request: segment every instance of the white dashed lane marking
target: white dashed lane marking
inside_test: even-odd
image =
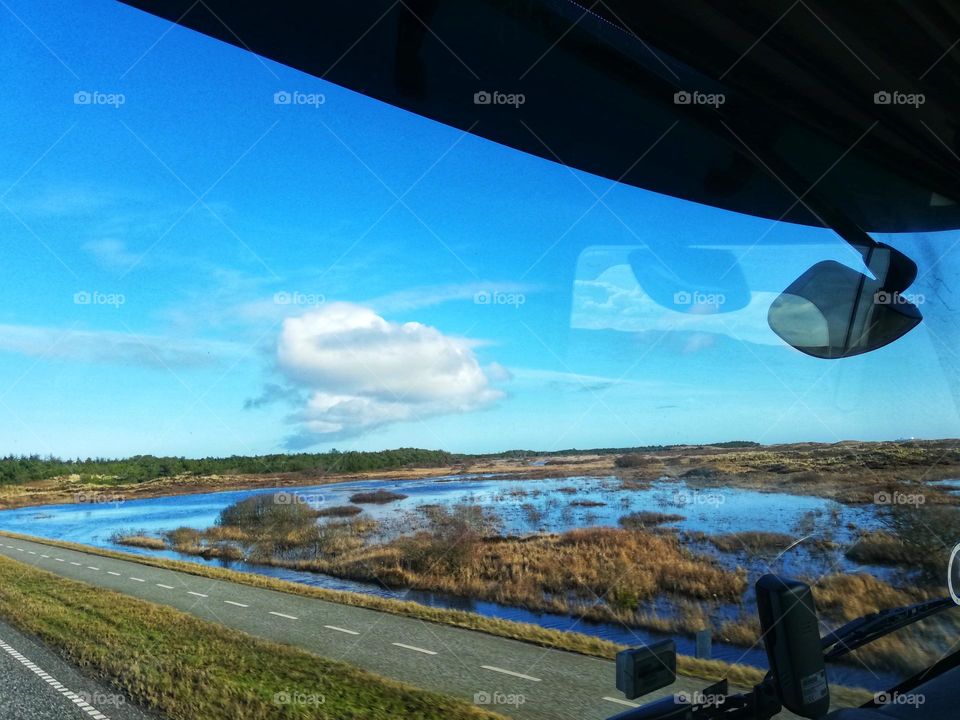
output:
[[[542,682],[540,678],[494,666],[486,665],[480,665],[482,669],[504,674],[534,682]],[[393,641],[392,645],[404,649],[429,655],[437,655],[437,652],[423,648]],[[603,700],[630,707],[640,707],[635,703],[608,696],[604,696]],[[359,632],[338,626],[324,625],[327,629],[342,633],[357,636]],[[288,614],[274,611],[267,611],[272,615],[290,620],[297,620],[300,618]],[[223,603],[248,609],[249,605],[229,600],[223,600]],[[203,598],[210,597],[206,594],[187,590],[188,594]],[[93,718],[107,718],[91,707]],[[174,586],[156,583],[158,587],[175,590]],[[138,582],[147,582],[142,578],[130,576],[130,580]],[[87,566],[89,570],[100,571],[96,566]],[[117,572],[107,571],[109,575],[120,576]],[[23,552],[23,548],[6,547]],[[71,565],[80,566],[80,563],[71,561]],[[53,558],[61,563],[65,561],[60,558]],[[6,649],[1,640],[0,648]]]
[[[493,666],[485,665],[481,665],[481,668],[500,673],[524,679],[536,682],[540,682],[542,679],[520,673]]]
[[[331,630],[352,635],[359,635],[359,632],[354,631],[336,626],[326,625],[324,627]]]
[[[607,696],[605,696],[601,699],[611,702],[630,707],[640,707],[640,705],[629,701]]]
[[[76,566],[80,567],[81,565],[81,563],[71,561],[70,564]]]
[[[430,655],[436,655],[437,653],[433,651],[406,644],[394,642],[392,645],[402,648]]]
[[[107,716],[88,703],[79,695],[75,693],[51,676],[42,669],[5,642],[0,639],[0,648],[26,667],[82,710],[96,720],[111,720]]]

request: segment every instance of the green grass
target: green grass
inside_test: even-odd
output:
[[[409,718],[422,720],[492,719],[501,717],[474,707],[466,702],[392,681],[341,662],[322,658],[292,647],[265,641],[173,609],[61,577],[0,556],[0,614],[24,632],[35,635],[79,667],[119,689],[142,705],[160,711],[172,719],[239,720],[328,718],[365,720]]]

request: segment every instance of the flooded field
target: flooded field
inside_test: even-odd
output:
[[[0,529],[102,547],[218,565],[311,585],[416,601],[426,605],[467,610],[485,615],[589,634],[625,644],[636,644],[664,637],[660,633],[615,622],[602,622],[448,594],[399,588],[293,569],[122,546],[110,540],[117,534],[133,533],[157,536],[181,526],[204,530],[215,523],[222,509],[247,498],[281,492],[285,502],[306,504],[320,510],[348,505],[357,493],[392,492],[404,496],[382,504],[362,504],[364,517],[377,520],[376,540],[384,543],[416,527],[424,506],[480,505],[497,513],[503,535],[521,536],[541,532],[559,533],[584,528],[618,525],[622,517],[635,513],[665,513],[672,518],[660,524],[660,531],[678,533],[684,545],[698,554],[710,556],[727,569],[746,568],[750,581],[768,571],[815,579],[825,574],[866,572],[884,579],[896,574],[891,568],[860,565],[846,558],[842,551],[863,530],[877,527],[877,510],[875,505],[852,506],[810,496],[727,488],[698,488],[684,481],[663,479],[639,485],[611,477],[570,477],[555,479],[517,480],[485,475],[458,475],[422,480],[373,480],[294,488],[249,490],[130,500],[105,492],[84,497],[84,503],[25,508],[0,512]],[[767,553],[743,548],[719,548],[707,537],[747,531],[787,534],[803,542],[786,552]],[[766,667],[763,650],[715,642],[713,656],[718,659]],[[737,602],[711,603],[710,618],[713,625],[754,613],[751,589]],[[837,681],[869,687],[882,687],[896,675],[870,672],[841,665],[832,672]],[[658,598],[650,608],[662,616],[675,611],[668,598]],[[693,654],[693,638],[680,636],[677,643],[681,652]]]

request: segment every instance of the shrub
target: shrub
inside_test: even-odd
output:
[[[624,468],[643,467],[653,463],[655,459],[640,453],[630,453],[616,457],[614,463],[617,468]]]
[[[349,499],[351,503],[364,504],[383,504],[404,499],[409,496],[403,494],[380,489],[372,492],[362,492],[351,495]]]
[[[358,515],[363,512],[362,508],[355,505],[343,505],[339,506],[334,506],[320,509],[315,513],[319,517],[349,517]]]
[[[286,533],[314,524],[318,512],[307,504],[297,501],[296,497],[288,493],[256,495],[237,502],[223,509],[218,518],[216,525],[239,528],[249,532],[262,533],[266,531],[279,534]]]
[[[680,521],[686,519],[683,515],[649,511],[637,511],[620,517],[618,521],[621,527],[630,530],[637,530],[667,523]]]

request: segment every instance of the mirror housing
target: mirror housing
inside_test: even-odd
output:
[[[783,706],[803,718],[821,718],[828,712],[830,703],[827,678],[819,631],[819,623],[810,586],[802,582],[768,574],[760,577],[755,586],[760,623],[771,671],[779,698]]]
[[[876,350],[900,338],[920,323],[922,315],[912,301],[901,294],[916,278],[917,267],[910,258],[888,246],[880,244],[876,247],[859,248],[873,278],[834,261],[819,262],[805,272],[772,303],[768,313],[768,322],[772,330],[789,345],[813,357],[828,359],[848,357]]]
[[[667,639],[648,645],[621,651],[616,655],[617,687],[628,699],[634,699],[672,684],[676,679],[676,652],[674,640]]]

